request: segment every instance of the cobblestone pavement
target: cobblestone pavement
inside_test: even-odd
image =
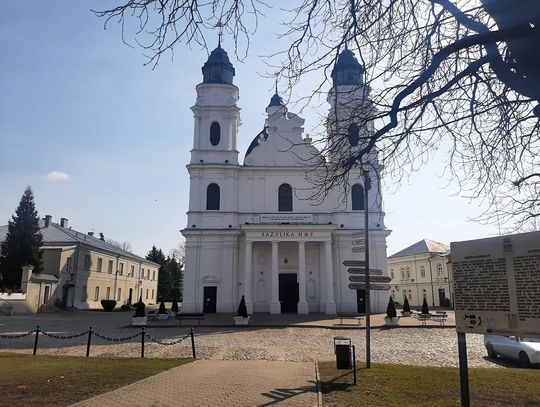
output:
[[[275,404],[282,406],[317,406],[317,393],[315,379],[315,364],[307,362],[224,361],[198,360],[192,363],[175,368],[114,391],[109,392],[76,404],[73,406],[115,406],[124,407],[145,406],[267,406]]]

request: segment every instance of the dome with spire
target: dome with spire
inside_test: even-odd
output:
[[[338,86],[347,85],[359,86],[364,84],[363,80],[364,70],[363,66],[358,61],[354,55],[354,53],[348,49],[341,52],[331,74],[334,87]]]
[[[230,61],[226,52],[219,44],[211,53],[207,61],[202,68],[203,78],[203,83],[232,84],[235,73],[235,69]]]
[[[268,106],[269,107],[278,107],[285,106],[283,100],[280,95],[276,92],[272,97]]]

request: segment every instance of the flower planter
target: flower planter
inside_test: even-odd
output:
[[[250,317],[234,316],[235,325],[248,325],[250,318]]]
[[[390,318],[386,317],[384,318],[385,322],[385,325],[388,326],[399,326],[399,317],[394,317]]]
[[[147,318],[146,316],[144,317],[132,317],[132,326],[146,326],[147,324]]]
[[[401,313],[402,317],[409,317],[411,316],[411,312],[404,312],[402,311]]]
[[[161,314],[158,313],[157,315],[157,319],[160,320],[167,320],[169,318],[169,314],[165,313]]]

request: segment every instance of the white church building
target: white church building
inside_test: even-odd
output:
[[[303,132],[304,119],[288,111],[277,92],[272,98],[266,110],[267,116],[261,132],[253,139],[240,164],[237,140],[240,123],[239,90],[233,83],[235,71],[225,51],[218,45],[202,68],[203,82],[196,86],[197,98],[192,110],[194,114],[194,136],[190,162],[187,166],[190,177],[190,195],[187,227],[181,231],[186,240],[186,250],[182,312],[235,312],[243,295],[249,313],[324,313],[328,314],[365,312],[365,291],[350,289],[347,268],[342,264],[346,260],[364,260],[364,252],[352,252],[352,234],[364,230],[364,187],[361,169],[353,169],[349,177],[348,194],[330,193],[321,203],[309,198],[314,192],[311,180],[317,173],[321,160],[326,160]],[[330,105],[329,118],[351,121],[352,100],[369,105],[368,88],[363,83],[363,69],[350,50],[345,50],[339,57],[332,74],[333,86],[328,95]],[[370,266],[387,273],[386,238],[391,232],[385,228],[380,196],[377,158],[375,153],[369,166],[372,185],[368,191],[369,207],[369,230]],[[389,292],[372,290],[370,294],[372,312],[385,312]],[[363,131],[374,131],[353,126],[356,136]],[[329,134],[329,143],[338,135]]]

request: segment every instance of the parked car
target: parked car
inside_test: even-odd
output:
[[[513,336],[485,335],[484,338],[484,344],[486,348],[488,356],[491,358],[495,358],[500,355],[500,356],[512,359],[518,361],[520,366],[526,368],[531,366],[529,365],[540,363],[540,338],[523,337]]]

